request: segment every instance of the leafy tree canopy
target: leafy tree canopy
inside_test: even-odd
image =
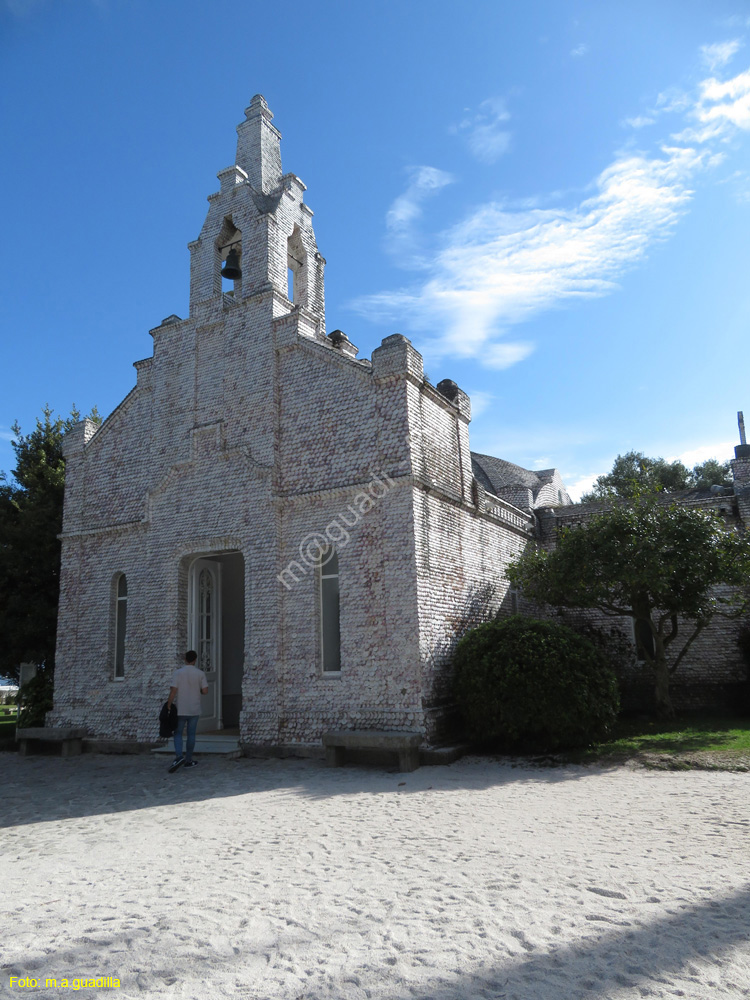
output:
[[[714,485],[731,486],[733,482],[729,460],[722,463],[715,459],[710,459],[693,467],[692,475],[694,480],[692,484],[695,488],[707,489]]]
[[[618,455],[609,474],[598,477],[591,491],[581,496],[581,503],[612,496],[632,497],[644,490],[658,490],[668,493],[689,488],[709,488],[713,485],[731,485],[730,462],[721,463],[714,459],[695,465],[691,471],[680,461],[669,462],[662,458],[649,458],[641,452],[630,451],[624,455]]]
[[[750,569],[750,535],[726,528],[719,514],[666,501],[657,494],[641,493],[630,502],[614,501],[610,509],[591,517],[580,526],[562,529],[553,551],[530,550],[507,570],[512,584],[523,589],[525,597],[551,606],[596,609],[610,615],[627,616],[635,620],[639,653],[654,669],[657,712],[666,716],[673,715],[669,692],[669,676],[675,671],[693,641],[715,615],[737,615],[746,607],[741,588],[746,586]],[[721,585],[736,589],[722,592]]]
[[[0,674],[17,677],[20,662],[35,662],[53,670],[59,588],[60,548],[58,537],[62,527],[64,481],[63,434],[81,417],[75,407],[68,418],[54,417],[50,407],[45,407],[32,432],[24,436],[18,423],[13,426],[16,464],[11,478],[0,472],[0,661]],[[99,424],[100,418],[95,407],[89,417]]]

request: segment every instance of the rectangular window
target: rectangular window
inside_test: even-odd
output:
[[[320,618],[322,669],[324,673],[335,673],[341,671],[340,650],[340,606],[338,556],[331,548],[321,554],[320,565]]]
[[[127,613],[127,584],[125,574],[118,578],[116,605],[115,638],[115,650],[114,679],[124,679],[125,642]]]
[[[510,608],[510,613],[514,615],[518,614],[519,606],[519,591],[513,587],[509,587],[508,593]]]

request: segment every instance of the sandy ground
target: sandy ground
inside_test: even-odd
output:
[[[521,762],[467,758],[448,767],[427,767],[407,775],[359,766],[328,770],[321,762],[202,759],[198,768],[167,775],[167,758],[88,755],[70,759],[1,755],[3,786],[0,996],[71,997],[74,988],[45,988],[46,977],[119,977],[120,989],[77,990],[77,996],[339,1000],[474,1000],[496,998],[527,1000],[750,997],[750,774],[652,771],[624,767],[537,768]],[[10,975],[37,977],[40,989],[9,988]]]

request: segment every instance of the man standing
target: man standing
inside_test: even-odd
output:
[[[175,760],[169,768],[169,774],[175,771],[184,764],[187,769],[196,766],[197,762],[192,759],[201,707],[200,703],[201,695],[205,695],[208,691],[207,679],[203,671],[196,666],[197,655],[196,651],[188,651],[185,655],[185,665],[174,671],[167,703],[168,712],[175,698],[178,716],[176,729],[174,733]],[[183,757],[183,728],[187,723],[187,738],[186,753]]]

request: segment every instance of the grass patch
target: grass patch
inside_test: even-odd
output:
[[[599,752],[609,755],[614,754],[648,752],[745,751],[750,752],[750,719],[712,717],[708,718],[693,718],[684,717],[669,721],[643,720],[623,720],[619,722],[613,738],[599,746]]]
[[[739,758],[747,758],[750,767],[750,718],[693,715],[679,717],[670,721],[660,721],[644,718],[618,720],[612,738],[576,755],[575,760],[585,763],[599,761],[603,763],[619,760],[639,759],[647,763],[661,762],[662,765],[677,769],[694,767],[733,768]]]
[[[0,717],[0,738],[7,738],[13,736],[16,728],[16,716],[11,717]]]

